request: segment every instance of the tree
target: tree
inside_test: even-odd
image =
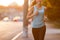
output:
[[[24,19],[23,24],[23,36],[28,37],[28,20],[26,18],[28,11],[28,0],[24,0],[24,16],[23,21]]]
[[[47,10],[45,11],[47,15],[48,18],[52,21],[58,21],[60,18],[60,10],[59,12],[60,8],[60,0],[48,0],[46,1],[49,6],[49,2],[50,3],[52,7],[51,8],[47,8]]]

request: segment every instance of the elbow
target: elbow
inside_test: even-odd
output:
[[[27,21],[29,18],[28,14],[26,17]]]

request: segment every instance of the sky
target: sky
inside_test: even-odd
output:
[[[22,6],[24,4],[24,0],[0,0],[0,5],[7,6],[12,3],[15,2],[19,5]]]

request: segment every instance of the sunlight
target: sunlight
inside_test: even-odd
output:
[[[24,4],[24,0],[15,0],[16,3],[21,6]]]
[[[4,21],[8,21],[10,19],[8,17],[4,17],[3,20]]]
[[[24,4],[24,0],[0,0],[0,5],[7,6],[12,3],[15,2],[20,6],[22,6]]]

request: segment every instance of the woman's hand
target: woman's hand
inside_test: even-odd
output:
[[[33,15],[37,16],[38,15],[38,11],[35,11],[37,12]]]

